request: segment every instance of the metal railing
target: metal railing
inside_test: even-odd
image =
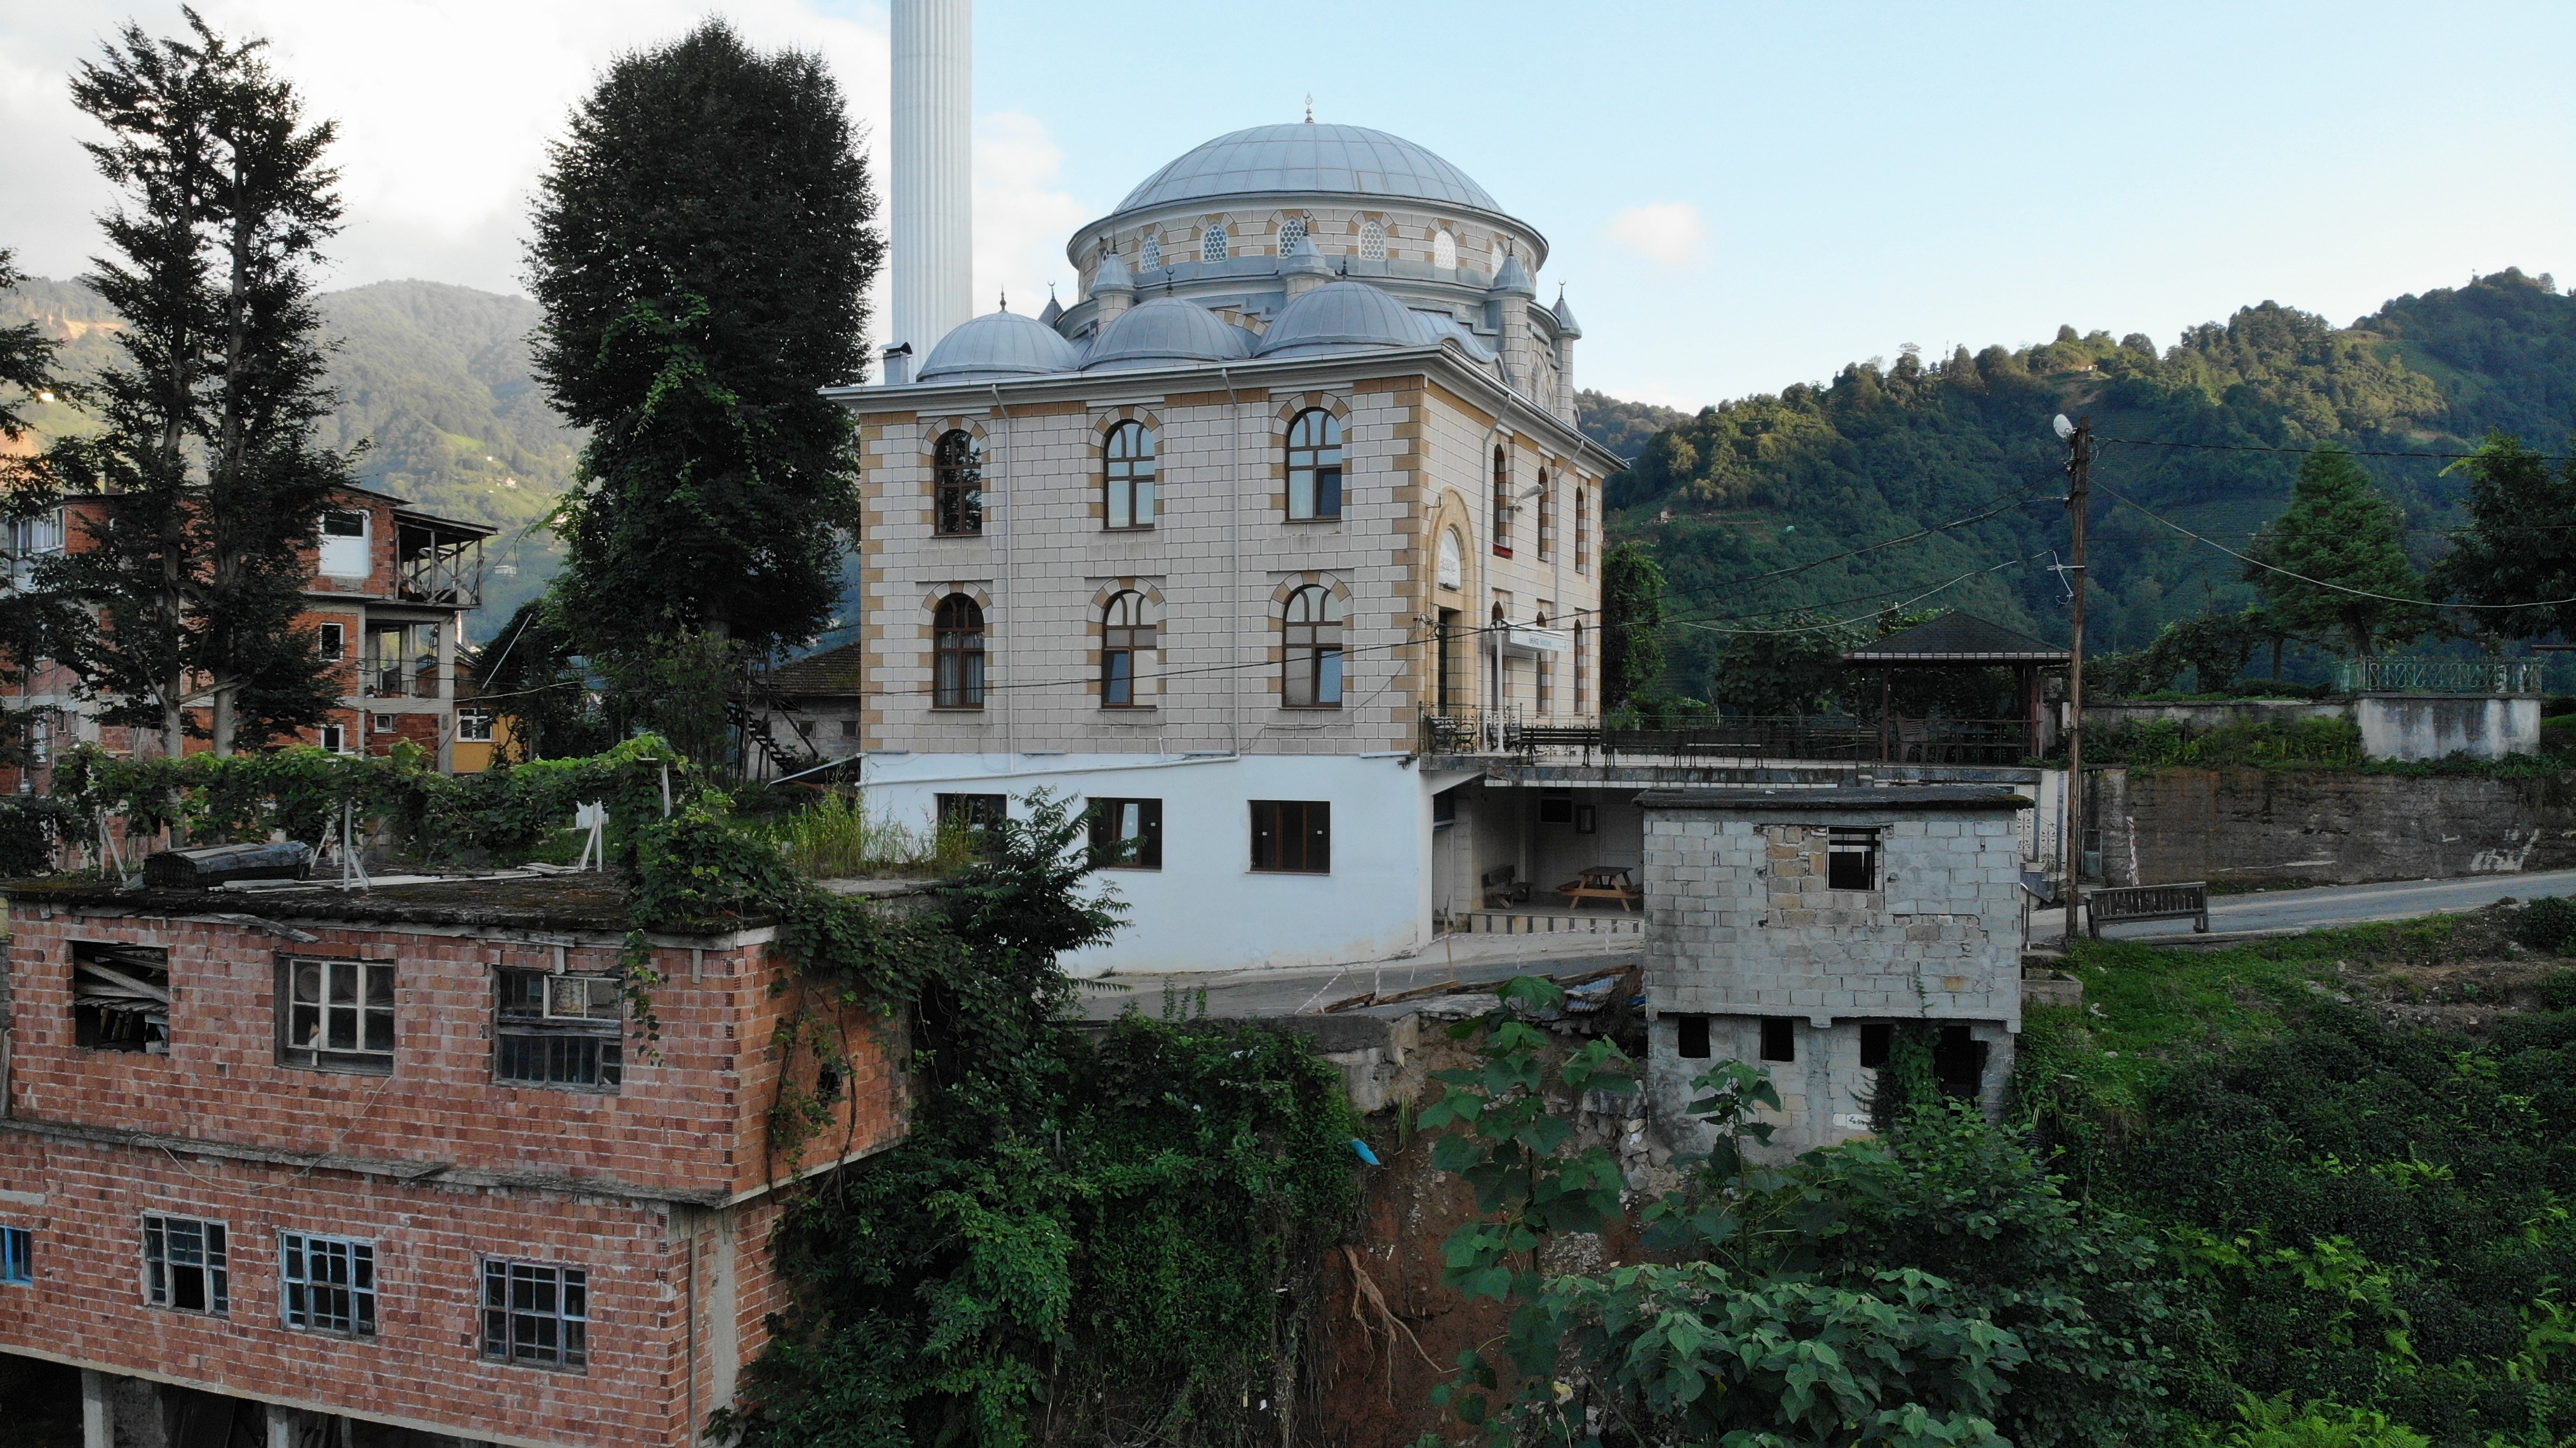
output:
[[[362,672],[367,694],[379,698],[417,697],[435,699],[441,695],[442,669],[435,655],[413,659],[369,659]]]
[[[406,601],[469,608],[479,607],[483,567],[482,536],[405,522],[397,529],[398,596]]]
[[[2459,659],[2396,657],[2346,659],[2338,665],[2337,689],[2345,693],[2395,692],[2479,695],[2530,695],[2544,692],[2542,659]]]
[[[1884,730],[1875,722],[1844,716],[1705,716],[1608,722],[1567,716],[1528,716],[1517,708],[1456,707],[1422,713],[1420,750],[1427,754],[1650,761],[1685,765],[1763,760],[1857,761],[1870,760],[1957,764],[2016,764],[2029,756],[2029,726],[2022,720],[1895,720]]]

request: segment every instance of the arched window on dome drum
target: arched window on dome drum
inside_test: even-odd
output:
[[[1341,707],[1343,691],[1342,615],[1340,603],[1326,587],[1311,585],[1298,589],[1288,600],[1283,614],[1284,650],[1283,703],[1290,707]]]
[[[1141,423],[1127,420],[1112,428],[1107,441],[1105,467],[1105,526],[1111,530],[1149,529],[1155,526],[1157,467],[1155,434]]]
[[[1143,241],[1140,254],[1142,267],[1148,269],[1157,269],[1163,265],[1163,249],[1158,235],[1148,235]]]
[[[1542,468],[1538,475],[1534,532],[1538,558],[1544,562],[1552,557],[1555,542],[1553,510],[1555,502],[1549,473]]]
[[[1211,225],[1203,235],[1201,253],[1203,261],[1213,263],[1228,260],[1230,253],[1230,240],[1224,227]]]
[[[1373,218],[1363,223],[1360,231],[1359,254],[1362,260],[1383,262],[1386,258],[1386,234],[1383,224]]]
[[[941,600],[934,614],[934,707],[944,709],[982,709],[985,699],[985,622],[980,606],[965,594],[950,594]]]
[[[1432,260],[1435,267],[1444,270],[1455,270],[1457,266],[1457,245],[1454,235],[1444,229],[1435,235]]]
[[[1155,626],[1147,620],[1145,597],[1133,590],[1117,594],[1106,607],[1103,616],[1101,698],[1103,708],[1139,707],[1152,703],[1152,661],[1157,642]]]
[[[1510,543],[1511,487],[1508,456],[1505,447],[1497,446],[1493,455],[1492,501],[1492,551],[1496,556],[1513,557],[1513,550]]]
[[[1344,467],[1342,423],[1331,412],[1321,409],[1308,409],[1295,416],[1288,433],[1288,516],[1292,519],[1338,518],[1342,512]]]
[[[1307,220],[1301,216],[1287,220],[1282,226],[1278,241],[1278,252],[1282,257],[1286,256],[1296,243],[1307,236]]]
[[[982,521],[981,444],[972,434],[962,430],[952,430],[942,435],[935,446],[935,532],[941,536],[968,536],[980,534]]]

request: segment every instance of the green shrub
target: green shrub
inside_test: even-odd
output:
[[[2527,947],[2563,954],[2572,942],[2576,942],[2576,900],[2565,897],[2544,897],[2530,901],[2514,926],[2514,937]]]

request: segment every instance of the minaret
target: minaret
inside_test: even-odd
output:
[[[971,317],[971,0],[892,0],[891,236],[893,275],[891,344],[910,344],[915,359],[925,359],[942,336]]]

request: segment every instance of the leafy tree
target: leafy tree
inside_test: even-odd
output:
[[[1632,541],[1609,548],[1602,558],[1602,691],[1605,713],[1618,710],[1641,695],[1659,689],[1664,675],[1664,652],[1659,633],[1664,621],[1665,574],[1647,549]]]
[[[2492,434],[2473,455],[2455,466],[2470,479],[2466,501],[2469,523],[2452,534],[2450,552],[2434,566],[2433,581],[2449,595],[2473,603],[2491,605],[2533,603],[2549,605],[2489,613],[2480,621],[2507,634],[2557,634],[2576,638],[2576,600],[2576,587],[2576,458],[2557,467],[2512,436]]]
[[[2384,643],[2406,643],[2432,627],[2422,579],[2404,552],[2404,514],[2375,484],[2351,453],[2331,445],[2310,453],[2300,470],[2289,508],[2260,532],[2247,553],[2259,563],[2248,565],[2244,576],[2265,595],[2270,612],[2286,630],[2312,637],[2337,638],[2354,657],[2371,657]]]
[[[1757,716],[1794,715],[1849,710],[1854,683],[1851,668],[1843,663],[1839,655],[1863,641],[1857,630],[1824,626],[1827,621],[1810,612],[1802,611],[1766,622],[1780,631],[1737,634],[1729,637],[1718,658],[1711,687],[1713,699],[1740,712]]]
[[[114,253],[86,280],[120,315],[122,362],[105,368],[96,384],[104,429],[54,446],[48,468],[71,491],[110,494],[113,527],[93,527],[89,545],[46,561],[39,582],[96,610],[58,636],[51,651],[83,672],[108,721],[161,730],[165,752],[179,753],[190,704],[207,701],[218,754],[318,721],[338,700],[312,636],[293,627],[320,512],[350,479],[347,458],[316,445],[315,428],[330,406],[312,299],[312,270],[340,215],[334,173],[320,164],[334,127],[304,122],[294,89],[266,66],[262,42],[232,43],[187,10],[189,38],[155,40],[133,25],[74,78],[73,100],[113,137],[89,147],[102,173],[127,191],[130,204],[102,219]]]
[[[489,643],[476,652],[469,665],[481,695],[512,720],[507,748],[514,763],[583,756],[607,747],[610,732],[600,710],[592,680],[576,654],[557,599],[541,597],[522,605]]]
[[[569,543],[562,612],[584,651],[600,662],[652,652],[655,640],[701,631],[760,654],[813,636],[838,602],[842,543],[857,520],[851,421],[817,390],[863,377],[868,289],[881,259],[873,195],[839,87],[816,54],[755,52],[723,21],[709,21],[674,43],[620,57],[577,109],[540,182],[528,281],[545,311],[535,369],[561,413],[593,434],[557,526]]]

